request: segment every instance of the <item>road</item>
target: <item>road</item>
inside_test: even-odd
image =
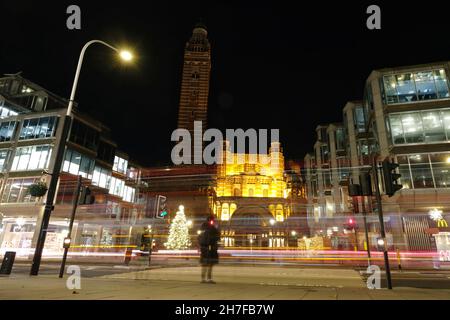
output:
[[[43,299],[58,300],[94,300],[123,299],[141,300],[145,299],[170,300],[330,300],[354,300],[415,299],[450,300],[450,289],[431,289],[403,288],[369,290],[358,271],[344,268],[293,268],[273,266],[218,265],[214,271],[215,284],[202,284],[199,280],[199,266],[185,266],[157,268],[149,270],[140,270],[134,267],[128,269],[116,266],[81,265],[81,288],[73,288],[66,286],[72,282],[66,275],[64,279],[58,279],[58,266],[52,264],[43,266],[40,276],[29,276],[27,266],[18,265],[10,276],[0,276],[0,299],[17,300],[26,299],[39,300]]]

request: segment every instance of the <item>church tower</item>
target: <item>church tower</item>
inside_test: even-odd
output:
[[[211,64],[210,44],[207,37],[207,29],[203,24],[197,23],[194,28],[190,40],[186,43],[184,55],[184,61],[181,88],[178,117],[178,128],[188,129],[191,134],[192,143],[194,146],[194,139],[198,141],[202,141],[203,132],[207,127],[207,114],[209,87]],[[194,121],[202,121],[202,133],[194,137]],[[202,153],[202,150],[192,150],[192,158],[195,151]],[[202,148],[203,144],[202,142],[196,149]]]

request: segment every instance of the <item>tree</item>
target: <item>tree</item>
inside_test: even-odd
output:
[[[184,211],[184,206],[180,205],[175,217],[170,226],[168,241],[164,244],[167,249],[174,249],[178,250],[187,249],[191,246],[191,243],[189,235],[189,231]]]

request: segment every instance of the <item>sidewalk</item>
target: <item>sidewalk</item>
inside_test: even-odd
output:
[[[415,300],[419,299],[432,300],[450,300],[450,289],[428,289],[396,288],[392,290],[368,290],[360,279],[358,284],[353,276],[344,278],[335,283],[329,281],[334,275],[329,275],[329,279],[323,279],[324,283],[313,277],[309,278],[313,274],[305,274],[309,282],[297,278],[297,283],[293,282],[289,274],[279,275],[276,281],[256,282],[251,279],[244,280],[246,276],[239,278],[230,273],[230,278],[216,276],[217,284],[201,284],[198,280],[198,273],[195,279],[188,276],[188,271],[175,273],[178,267],[171,276],[167,274],[167,270],[160,269],[91,278],[81,278],[81,290],[69,290],[66,286],[67,277],[60,279],[56,276],[42,276],[32,277],[25,275],[12,275],[8,277],[0,276],[0,299],[5,300],[27,299],[36,300],[46,299],[55,300],[65,299],[70,300],[75,299],[100,300],[105,299],[136,300],[148,299],[167,300],[235,300],[243,299],[252,300],[378,300]],[[186,278],[183,280],[177,280],[176,275]],[[316,277],[322,276],[316,270]],[[246,270],[244,274],[252,270]],[[228,280],[234,277],[234,281]]]

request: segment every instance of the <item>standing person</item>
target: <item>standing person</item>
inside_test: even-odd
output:
[[[203,223],[201,227],[201,232],[199,235],[198,240],[200,248],[200,258],[202,283],[215,283],[212,279],[212,268],[214,264],[217,264],[219,259],[218,254],[218,242],[220,239],[220,233],[218,229],[215,224],[214,216],[209,216],[206,222]]]

